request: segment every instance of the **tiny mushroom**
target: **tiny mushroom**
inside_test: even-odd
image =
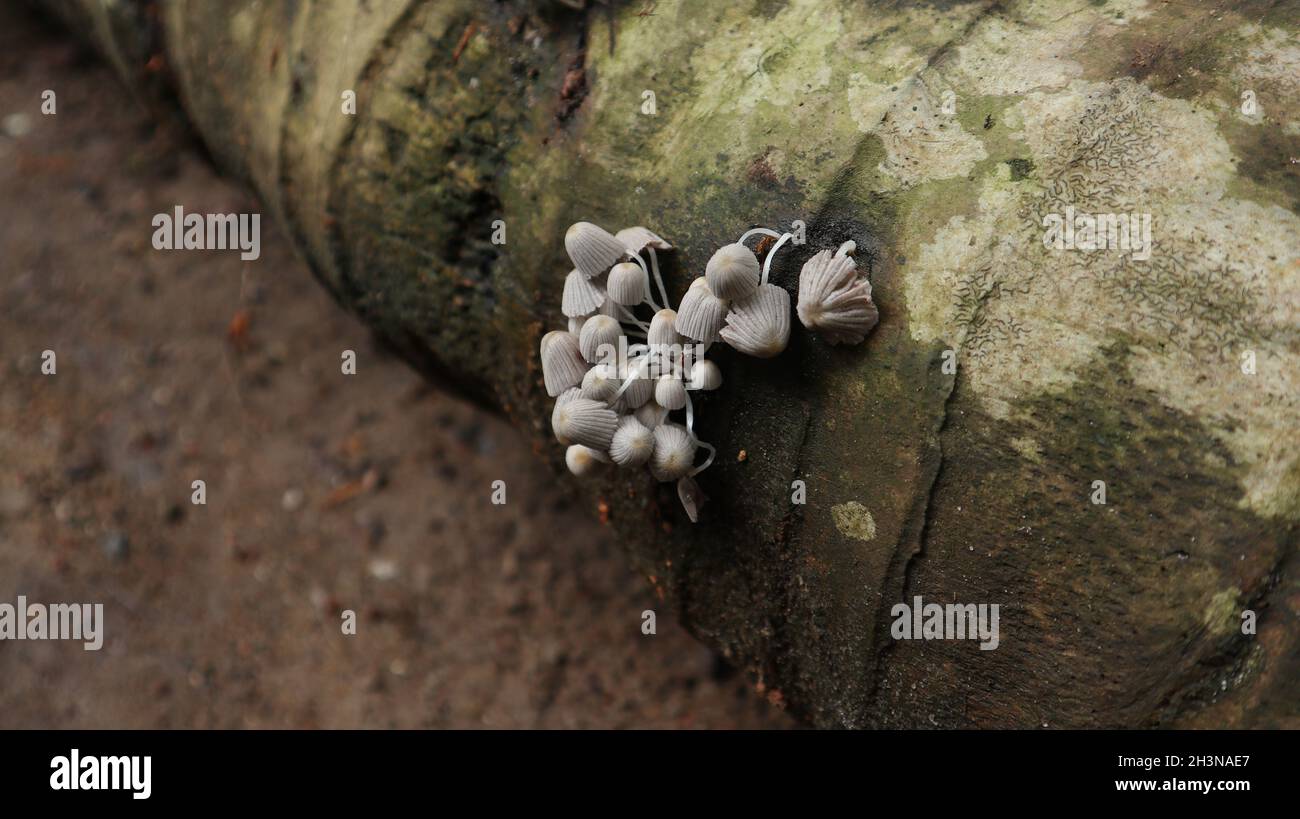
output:
[[[571,333],[563,331],[551,331],[542,338],[540,345],[540,357],[542,365],[545,385],[548,395],[555,397],[568,388],[580,384],[588,368],[580,350],[579,338]]]
[[[659,405],[653,401],[650,401],[635,409],[634,416],[643,426],[653,430],[666,421],[670,411]]]
[[[655,402],[670,411],[682,409],[687,405],[687,395],[685,385],[681,379],[672,375],[664,375],[658,379],[654,391]]]
[[[599,281],[589,278],[578,269],[574,269],[566,277],[562,297],[562,311],[565,316],[572,318],[587,316],[599,309],[606,299],[605,288],[600,285]]]
[[[638,226],[621,229],[615,234],[615,238],[628,250],[638,252],[647,247],[659,250],[672,250],[672,245],[645,227]]]
[[[612,400],[618,391],[620,384],[615,364],[610,363],[604,363],[593,366],[584,376],[581,386],[581,397],[604,402]]]
[[[763,284],[751,297],[734,303],[726,319],[726,325],[720,332],[721,338],[731,346],[741,352],[759,358],[771,358],[782,352],[787,345],[790,331],[790,295],[781,287],[771,284]]]
[[[612,265],[626,254],[626,247],[613,236],[598,226],[589,222],[581,221],[569,227],[565,236],[565,247],[576,268],[589,278],[598,276],[609,270]]]
[[[649,466],[654,477],[661,482],[674,481],[686,476],[692,470],[696,448],[696,443],[691,433],[683,426],[670,422],[665,422],[654,428],[653,432],[655,440],[654,449]]]
[[[797,313],[804,326],[816,332],[832,345],[861,343],[878,322],[879,313],[872,299],[871,286],[865,277],[859,278],[856,264],[849,254],[853,252],[854,242],[846,242],[833,256],[830,250],[824,250],[813,256],[803,267],[800,274]]]
[[[566,464],[571,473],[577,476],[585,475],[600,463],[610,463],[609,457],[602,452],[580,444],[569,445],[566,451],[565,458]]]
[[[646,274],[642,267],[632,262],[622,262],[613,266],[608,276],[607,285],[608,296],[615,303],[626,306],[635,306],[646,300],[648,295]]]
[[[724,246],[715,252],[706,265],[705,277],[712,292],[717,298],[730,301],[747,297],[754,293],[760,283],[761,267],[754,253],[742,243],[738,242]]]
[[[582,357],[588,362],[594,363],[602,357],[602,348],[606,345],[612,345],[613,351],[617,352],[619,339],[622,334],[621,326],[617,319],[606,315],[597,315],[589,318],[583,325],[579,339],[579,349]]]
[[[700,277],[694,280],[679,305],[674,326],[679,334],[688,338],[710,344],[718,339],[718,334],[724,323],[728,308],[727,302],[715,296],[710,289],[706,278]]]
[[[608,449],[618,422],[618,414],[601,402],[577,396],[556,407],[552,419],[554,432],[559,441],[581,444],[603,451]]]
[[[722,383],[722,376],[720,368],[712,361],[705,359],[693,363],[691,367],[689,389],[709,391],[718,389]]]
[[[653,432],[632,416],[625,416],[620,419],[610,446],[609,454],[614,463],[623,467],[642,465],[649,460],[654,450],[655,442]]]

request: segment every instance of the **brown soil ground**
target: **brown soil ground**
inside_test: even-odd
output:
[[[185,135],[157,127],[102,67],[58,32],[6,5],[0,24],[0,602],[101,602],[105,606],[106,642],[98,653],[69,642],[0,642],[0,727],[789,727],[794,723],[684,632],[589,508],[578,508],[516,433],[503,422],[428,387],[331,302],[268,219],[262,223],[262,259],[246,264],[234,252],[154,251],[150,218],[179,204],[188,212],[250,212],[259,205],[214,171]],[[344,349],[358,353],[357,375],[339,372]],[[641,634],[641,613],[657,610],[657,635]],[[39,112],[44,89],[57,92],[57,115]],[[191,504],[191,481],[206,481],[207,505]],[[507,504],[491,504],[491,483],[507,480]],[[341,611],[357,612],[357,635],[342,634]],[[57,374],[41,374],[42,351],[57,353]]]

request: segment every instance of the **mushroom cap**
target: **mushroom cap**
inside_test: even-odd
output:
[[[653,453],[655,442],[653,432],[632,416],[625,416],[620,419],[610,446],[609,454],[614,463],[620,466],[638,466],[647,462]]]
[[[626,365],[624,382],[629,384],[621,396],[627,408],[634,409],[643,405],[653,397],[655,385],[655,381],[648,377],[649,368],[645,356],[639,356],[629,360]]]
[[[552,428],[559,443],[567,445],[571,443],[571,441],[562,436],[558,430],[561,416],[560,412],[563,405],[577,398],[581,397],[581,389],[578,387],[572,387],[563,391],[557,398],[552,412],[551,421]]]
[[[549,396],[555,397],[568,388],[579,384],[587,371],[588,365],[581,354],[579,340],[574,334],[564,331],[551,331],[542,338],[539,348],[546,390]]]
[[[722,385],[722,376],[721,371],[717,364],[712,361],[706,359],[694,362],[691,368],[688,389],[709,391],[717,389]]]
[[[647,342],[654,351],[656,346],[665,347],[682,344],[682,339],[674,327],[677,316],[676,311],[666,308],[660,310],[652,317],[647,334]],[[666,353],[667,349],[658,351]]]
[[[611,363],[602,363],[594,366],[584,375],[581,386],[581,397],[602,402],[609,402],[617,392],[621,385],[616,366]]]
[[[605,272],[627,252],[623,244],[605,230],[590,222],[580,221],[570,226],[566,232],[565,239],[566,250],[575,267],[589,278],[601,275]]]
[[[705,276],[712,292],[716,297],[728,301],[745,298],[753,294],[760,282],[761,268],[755,254],[747,247],[739,242],[722,246],[716,251],[707,263]]]
[[[598,280],[590,278],[576,268],[566,276],[562,298],[562,312],[570,318],[586,316],[598,310],[605,300],[606,296],[605,289]]]
[[[647,293],[645,272],[638,264],[631,262],[621,262],[613,266],[609,273],[607,281],[607,290],[609,298],[615,303],[626,306],[635,306],[646,300]]]
[[[685,408],[687,401],[687,395],[685,386],[682,380],[676,376],[666,375],[659,378],[655,385],[654,394],[656,403],[670,411]]]
[[[565,455],[566,464],[571,473],[577,476],[582,476],[590,472],[600,463],[608,463],[610,459],[606,454],[586,446],[578,444],[568,446]]]
[[[609,316],[600,314],[589,317],[583,325],[579,339],[579,350],[582,357],[588,362],[594,363],[599,360],[601,347],[607,344],[612,345],[617,351],[618,341],[622,334],[621,325],[617,320]]]
[[[683,427],[675,423],[665,422],[654,428],[655,446],[650,462],[650,472],[659,481],[674,481],[687,475],[693,467],[696,448],[696,443],[688,431]]]
[[[797,312],[803,326],[816,332],[830,344],[860,344],[879,321],[879,313],[873,301],[869,282],[864,278],[859,278],[856,264],[851,257],[824,250],[810,258],[800,272]]]
[[[558,440],[564,443],[572,443],[581,444],[602,451],[607,451],[618,422],[618,415],[602,402],[580,397],[576,397],[556,406],[552,416],[553,430]]]
[[[660,250],[670,250],[673,246],[645,227],[637,226],[621,229],[615,234],[615,238],[627,249],[635,252],[639,252],[646,247],[650,247]]]
[[[652,430],[664,423],[669,415],[669,410],[652,401],[651,400],[634,410],[633,415],[642,425]]]
[[[788,343],[790,328],[790,298],[788,293],[780,287],[769,283],[761,286],[751,297],[733,303],[724,327],[720,332],[721,338],[738,351],[759,358],[771,358],[783,351]]]
[[[711,343],[718,339],[718,333],[723,326],[728,308],[727,302],[716,297],[711,290],[705,277],[700,277],[694,280],[678,306],[674,327],[679,334],[688,338],[705,343]]]

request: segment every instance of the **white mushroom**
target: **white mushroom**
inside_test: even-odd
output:
[[[639,356],[628,361],[626,365],[626,387],[621,398],[629,409],[634,409],[643,405],[653,397],[655,381],[649,378],[649,365],[646,356]]]
[[[569,257],[580,271],[589,278],[603,274],[627,252],[625,246],[605,230],[589,222],[582,221],[574,224],[566,231],[565,244]]]
[[[581,386],[581,397],[602,402],[609,402],[618,391],[621,383],[617,375],[617,367],[612,363],[603,363],[593,366],[584,376]]]
[[[688,338],[710,344],[718,339],[718,333],[724,323],[728,307],[727,302],[716,297],[710,289],[706,278],[700,277],[693,281],[687,292],[683,297],[678,308],[674,326],[678,333]]]
[[[614,237],[628,250],[638,252],[647,247],[659,250],[670,250],[673,246],[645,227],[635,226],[619,230]]]
[[[712,292],[717,298],[729,301],[748,297],[754,293],[760,282],[761,268],[755,255],[749,248],[739,242],[724,246],[715,252],[706,265],[705,277]]]
[[[579,384],[587,371],[588,367],[582,356],[578,337],[566,331],[551,331],[542,338],[540,345],[540,357],[542,365],[545,385],[548,395],[555,397],[568,388]]]
[[[719,367],[712,361],[706,359],[694,362],[690,371],[689,389],[709,391],[717,389],[722,385],[722,375]]]
[[[574,268],[566,277],[562,297],[562,312],[570,318],[585,316],[594,312],[604,303],[606,296],[605,289],[599,282],[588,277],[579,270]]]
[[[607,450],[618,422],[618,415],[602,402],[578,397],[557,405],[552,417],[553,430],[559,442],[580,444],[603,451]]]
[[[608,297],[615,303],[626,306],[635,306],[646,300],[648,295],[646,275],[644,270],[637,264],[630,262],[623,262],[613,266],[609,273],[607,284]]]
[[[634,417],[644,426],[652,430],[665,422],[670,411],[651,400],[636,409],[633,413]]]
[[[665,375],[659,378],[655,386],[654,395],[656,403],[670,411],[685,408],[687,401],[687,395],[685,385],[681,379],[672,375]]]
[[[620,419],[610,446],[609,454],[613,462],[621,466],[636,466],[646,463],[653,453],[655,442],[653,432],[632,416],[625,416]]]
[[[604,453],[580,444],[574,444],[567,448],[565,456],[566,464],[571,473],[577,476],[582,476],[588,473],[600,463],[608,463],[611,459]]]
[[[588,318],[583,325],[579,339],[579,349],[582,357],[588,362],[594,363],[602,358],[601,349],[604,345],[612,345],[613,352],[617,352],[619,339],[622,334],[621,325],[616,319],[606,315],[597,315]],[[611,351],[606,350],[606,356]]]
[[[824,250],[813,256],[803,267],[800,274],[797,313],[804,326],[818,333],[830,344],[860,344],[879,321],[879,313],[872,299],[871,287],[867,279],[858,277],[856,262],[847,254],[852,252],[852,242],[848,242],[836,253]]]
[[[734,348],[743,353],[760,358],[771,358],[783,351],[788,343],[790,328],[790,295],[781,287],[771,284],[764,284],[749,298],[734,302],[726,320],[726,325],[720,332],[721,338]]]
[[[650,462],[651,473],[659,481],[673,481],[687,475],[693,467],[696,444],[690,433],[683,427],[675,423],[665,422],[654,428],[655,447]]]

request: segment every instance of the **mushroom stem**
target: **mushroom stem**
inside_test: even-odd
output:
[[[709,455],[704,463],[694,468],[688,473],[688,477],[694,477],[708,468],[712,463],[716,455],[716,448],[712,445],[699,439],[695,434],[693,429],[694,423],[694,417],[693,402],[687,390],[685,411],[686,415],[686,429],[691,438],[697,446],[708,450]]]
[[[647,246],[650,256],[651,264],[656,282],[661,296],[663,300],[663,307],[670,307],[670,300],[662,279],[657,262],[657,255],[653,246]],[[649,286],[647,281],[647,294],[649,291]]]
[[[793,234],[786,233],[781,236],[767,254],[763,264],[760,286],[767,284],[769,278],[770,268],[774,257],[777,251],[788,241],[793,238]]]
[[[622,315],[621,322],[628,324],[632,324],[639,328],[642,332],[638,334],[633,331],[629,331],[629,335],[635,334],[639,337],[643,336],[649,329],[648,325],[635,317],[625,306],[616,304],[614,305]]]
[[[737,242],[742,244],[750,237],[756,234],[760,234],[768,236],[772,238],[780,238],[780,234],[773,230],[761,227],[756,227],[745,232]]]
[[[693,477],[699,474],[708,468],[714,460],[716,455],[716,448],[712,445],[696,438],[696,444],[700,447],[708,450],[709,454],[704,463],[694,468],[688,473],[688,477]]]
[[[629,249],[629,255],[642,269],[645,279],[645,302],[657,311],[667,306],[667,298],[662,281],[659,277],[657,262],[654,269],[654,275],[658,282],[660,292],[664,299],[664,305],[660,305],[655,302],[650,280],[650,270],[638,252],[634,253]],[[653,261],[654,255],[654,248],[646,248],[650,251]]]

